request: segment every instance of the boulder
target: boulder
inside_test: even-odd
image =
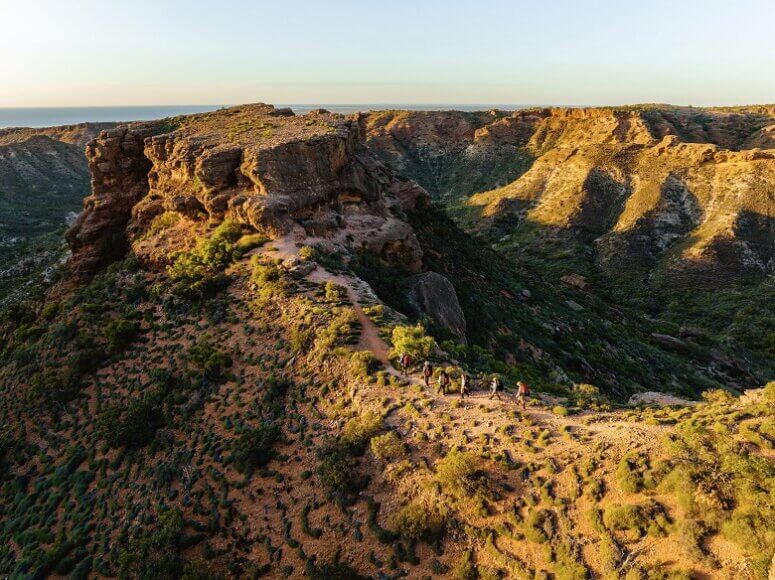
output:
[[[571,286],[583,291],[585,291],[589,288],[589,284],[584,276],[574,273],[570,273],[572,274],[565,275],[560,278],[560,281],[569,286]]]
[[[692,406],[697,404],[696,402],[683,399],[667,393],[653,392],[649,391],[635,394],[630,397],[628,404],[632,405],[643,404],[648,404],[662,406],[671,406],[675,405],[682,406]]]
[[[410,278],[408,298],[410,304],[420,316],[426,316],[439,326],[447,330],[465,343],[466,322],[454,288],[447,278],[435,272],[425,272]]]
[[[683,353],[688,350],[687,344],[683,341],[670,335],[656,333],[652,333],[650,336],[651,341],[661,347],[667,350],[671,350],[676,352]]]
[[[573,310],[578,312],[584,309],[585,308],[576,302],[571,300],[566,300],[566,305]]]

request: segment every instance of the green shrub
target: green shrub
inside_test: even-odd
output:
[[[666,535],[669,524],[664,508],[654,500],[644,504],[612,504],[606,507],[603,513],[603,523],[608,530],[615,531],[625,531],[637,538],[641,537],[646,534],[657,537]]]
[[[256,233],[252,234],[247,234],[240,237],[237,241],[234,248],[236,253],[241,256],[251,250],[262,246],[268,242],[271,239],[262,234]]]
[[[346,289],[342,286],[330,281],[325,283],[325,299],[330,302],[340,303],[347,299],[347,293]]]
[[[410,540],[432,540],[440,538],[446,525],[446,519],[435,503],[417,499],[403,506],[395,516],[393,520],[393,524],[403,538]]]
[[[600,559],[602,571],[605,575],[617,573],[625,553],[611,536],[607,534],[605,534],[598,548],[598,552]]]
[[[197,342],[191,345],[187,352],[187,359],[200,370],[205,378],[215,380],[222,379],[226,370],[232,366],[232,359],[227,355],[216,348],[210,337],[205,335]]]
[[[373,437],[370,443],[372,453],[379,461],[392,461],[403,457],[406,452],[405,446],[398,435],[395,431],[391,431],[384,435]]]
[[[710,390],[707,390],[702,393],[702,398],[706,401],[710,403],[718,403],[729,404],[733,403],[736,399],[730,392],[723,389],[714,389]]]
[[[348,505],[354,501],[357,493],[363,486],[365,482],[359,479],[357,472],[358,461],[350,455],[348,449],[341,445],[328,443],[317,450],[320,463],[317,471],[320,483],[327,492],[329,497],[338,503]]]
[[[180,221],[181,217],[177,212],[165,212],[154,217],[145,233],[143,237],[147,238],[155,236],[164,231],[172,227]]]
[[[150,528],[145,526],[136,529],[125,548],[119,553],[117,558],[120,578],[161,579],[175,579],[180,577],[182,571],[183,561],[180,556],[182,530],[184,525],[184,520],[180,510],[170,509],[160,515],[157,524]]]
[[[382,418],[378,414],[368,411],[362,415],[350,419],[345,425],[340,435],[339,439],[340,443],[346,446],[352,454],[358,454],[362,453],[372,436],[382,428]]]
[[[251,262],[252,271],[251,280],[255,287],[256,297],[259,304],[263,304],[271,300],[282,297],[286,295],[286,283],[285,271],[278,265],[274,263],[262,261],[257,254]]]
[[[656,485],[656,477],[661,477],[662,473],[657,473],[652,469],[648,455],[644,453],[628,452],[622,459],[617,467],[616,474],[617,479],[623,491],[627,493],[635,493],[644,489],[653,489]]]
[[[398,356],[404,352],[408,353],[417,360],[428,358],[432,355],[436,347],[435,342],[432,337],[426,336],[424,328],[420,324],[413,326],[408,326],[400,325],[393,328],[391,341],[393,346],[392,356]]]
[[[311,558],[307,563],[305,570],[306,576],[313,580],[369,580],[349,565],[342,562],[334,561],[321,564],[316,564]]]
[[[435,467],[436,479],[443,489],[454,494],[471,495],[486,490],[487,483],[484,472],[480,470],[478,459],[470,453],[456,449],[451,449],[445,457],[437,461]]]
[[[457,561],[452,571],[453,576],[458,580],[476,580],[479,576],[476,566],[473,561],[473,554],[471,550],[466,550]]]
[[[763,388],[763,396],[765,401],[771,402],[775,402],[775,381],[769,381]]]
[[[537,543],[543,543],[547,542],[554,536],[555,526],[554,515],[552,511],[547,509],[532,509],[528,514],[523,525],[525,537],[530,540]]]
[[[127,405],[120,404],[109,407],[100,414],[97,419],[97,433],[112,447],[125,447],[132,448],[143,447],[152,441],[158,428],[164,425],[165,421],[159,398],[153,393],[131,401]]]
[[[596,386],[590,384],[582,383],[580,384],[576,384],[572,387],[571,395],[576,405],[583,407],[588,407],[606,402],[606,398],[601,393],[600,389]]]
[[[350,366],[351,372],[354,377],[363,379],[376,372],[381,366],[380,362],[370,350],[353,352],[350,356]]]
[[[120,318],[110,321],[105,328],[105,337],[111,352],[117,353],[122,351],[131,344],[138,334],[140,329],[140,325],[137,321]]]
[[[234,444],[232,456],[236,469],[243,473],[252,473],[254,469],[264,467],[274,456],[272,446],[279,439],[281,432],[280,427],[276,424],[265,424],[256,428],[250,429],[242,433]]]
[[[46,405],[65,403],[74,400],[80,393],[82,385],[80,375],[70,367],[56,369],[48,368],[33,375],[30,380],[30,398]]]
[[[242,237],[242,230],[240,225],[230,221],[223,221],[208,238],[199,244],[196,250],[205,265],[213,269],[222,269],[229,265],[235,258],[235,251],[234,244]]]
[[[200,242],[193,251],[181,252],[177,254],[167,271],[171,284],[172,293],[182,298],[194,300],[214,294],[218,287],[220,281],[219,272],[233,261],[238,255],[234,245],[241,235],[241,227],[231,222],[223,222],[208,238]]]
[[[298,257],[303,260],[315,260],[317,256],[317,251],[312,246],[304,245],[299,249],[298,253]]]

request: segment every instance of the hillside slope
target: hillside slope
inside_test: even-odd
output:
[[[267,105],[246,105],[213,113],[124,126],[102,132],[86,146],[93,188],[67,238],[73,253],[68,280],[2,311],[0,327],[0,572],[13,577],[270,578],[614,578],[638,579],[723,577],[766,578],[775,550],[774,383],[736,397],[731,389],[762,384],[768,370],[747,354],[704,336],[670,340],[660,326],[579,287],[557,286],[509,261],[459,229],[420,187],[381,163],[365,144],[361,120],[319,111],[301,117]],[[667,408],[624,404],[630,394],[646,390],[696,394],[707,388],[703,400]],[[415,368],[404,374],[392,365],[401,351],[434,362],[434,383],[426,385]],[[512,398],[515,380],[527,379],[535,389],[525,409]],[[469,399],[456,395],[463,370],[476,380]],[[492,399],[484,390],[496,374],[508,387]],[[424,291],[446,308],[422,311]],[[446,393],[435,385],[442,368],[452,377]],[[466,324],[452,324],[459,308]]]
[[[110,123],[94,124],[85,124],[42,129],[15,128],[0,130],[0,303],[8,301],[14,293],[34,280],[49,277],[53,269],[62,258],[65,250],[62,235],[67,224],[75,218],[90,187],[90,174],[84,151],[85,144],[101,131],[114,125]]]
[[[586,276],[592,288],[610,302],[634,307],[677,326],[698,326],[726,340],[739,341],[770,357],[775,353],[775,320],[767,306],[775,290],[771,284],[775,255],[775,154],[770,138],[775,122],[772,107],[705,109],[647,106],[603,109],[544,109],[472,115],[458,112],[379,112],[368,115],[363,123],[369,146],[400,171],[410,175],[442,202],[465,228],[485,238],[521,265],[541,272],[553,282],[569,274]],[[438,174],[466,177],[446,183]]]

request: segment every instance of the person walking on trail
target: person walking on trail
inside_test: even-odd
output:
[[[399,360],[403,376],[407,376],[410,367],[412,363],[412,358],[408,353],[404,352],[400,357]]]
[[[426,388],[430,386],[430,381],[432,377],[433,373],[433,368],[429,360],[425,360],[423,366],[423,376]]]
[[[500,379],[496,374],[492,380],[490,386],[490,395],[487,399],[491,399],[494,397],[501,401],[501,398],[499,392],[501,388],[501,384]]]
[[[518,390],[516,400],[517,404],[521,402],[522,408],[524,411],[526,408],[527,397],[530,395],[530,389],[528,385],[522,381],[518,381]]]
[[[438,391],[440,395],[445,395],[448,387],[450,383],[450,378],[446,370],[442,369],[438,377]]]
[[[461,372],[460,387],[460,396],[461,400],[468,396],[469,396],[469,384],[470,380],[468,376],[465,372]]]

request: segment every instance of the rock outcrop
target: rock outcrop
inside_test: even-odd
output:
[[[412,229],[404,220],[404,211],[423,203],[428,195],[413,182],[398,178],[364,146],[358,118],[316,111],[302,117],[267,105],[249,105],[215,112],[149,123],[133,124],[104,132],[87,147],[94,191],[84,204],[84,211],[67,236],[74,254],[73,269],[85,275],[124,252],[131,241],[141,236],[155,217],[167,211],[212,224],[229,219],[274,237],[302,230],[307,237],[323,239],[349,252],[364,250],[416,273],[420,269],[422,252]]]
[[[417,315],[427,317],[437,326],[449,332],[465,343],[466,321],[454,288],[447,278],[435,272],[425,272],[412,277],[409,281],[409,291],[408,296],[409,302],[415,310]]]

